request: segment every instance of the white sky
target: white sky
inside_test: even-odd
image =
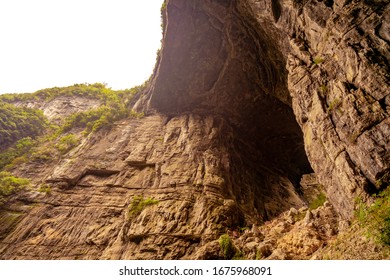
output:
[[[33,92],[40,89],[58,86],[66,86],[78,83],[87,83],[104,82],[114,89],[122,89],[129,88],[142,83],[151,75],[156,59],[156,53],[161,43],[160,8],[164,0],[0,0],[0,93],[12,93]]]

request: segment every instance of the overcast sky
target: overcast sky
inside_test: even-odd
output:
[[[57,86],[65,86],[77,83],[85,83],[104,82],[114,89],[125,89],[142,83],[151,75],[156,59],[156,52],[160,47],[161,41],[160,10],[163,0],[136,1],[132,0],[0,0],[0,93],[12,93],[33,92],[40,89]]]

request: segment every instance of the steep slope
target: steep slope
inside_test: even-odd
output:
[[[97,130],[83,132],[79,127],[69,131],[82,139],[75,148],[64,152],[55,162],[29,161],[13,167],[12,174],[30,179],[32,190],[13,195],[1,210],[0,257],[4,259],[207,259],[240,258],[299,259],[321,258],[321,249],[338,234],[346,231],[354,213],[356,199],[372,201],[368,194],[387,188],[389,181],[389,38],[389,4],[385,1],[282,1],[272,0],[196,1],[170,0],[163,5],[164,38],[161,51],[149,87],[135,98],[133,109],[146,114],[113,121]],[[314,172],[322,186],[307,174]],[[324,190],[329,201],[324,203]],[[376,258],[370,254],[361,258]]]

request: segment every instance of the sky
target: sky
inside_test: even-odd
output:
[[[113,89],[126,89],[143,83],[151,74],[155,64],[157,51],[161,45],[161,22],[160,10],[163,0],[149,0],[145,1],[125,0],[0,0],[0,93],[19,93],[32,92],[45,88],[66,86],[78,83],[105,83]]]

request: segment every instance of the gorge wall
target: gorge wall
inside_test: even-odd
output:
[[[245,227],[249,232],[241,249],[253,258],[259,249],[265,257],[282,255],[275,252],[284,246],[270,240],[259,230],[260,226],[288,211],[292,227],[299,211],[314,221],[297,235],[304,239],[315,234],[315,239],[303,253],[286,253],[283,258],[309,258],[328,237],[338,233],[338,219],[348,220],[352,217],[356,196],[364,199],[388,185],[390,124],[389,74],[390,8],[387,0],[353,1],[243,0],[221,1],[201,0],[197,1],[167,0],[163,11],[163,42],[149,88],[139,96],[133,109],[147,113],[141,119],[126,119],[90,135],[54,165],[37,162],[24,163],[14,169],[14,173],[30,179],[36,187],[46,184],[51,185],[51,192],[47,194],[30,191],[17,195],[5,207],[0,220],[7,221],[0,231],[0,258],[53,259],[203,259],[224,258],[217,239],[227,232],[233,236]],[[324,188],[329,201],[315,221],[306,207],[307,203],[300,181],[303,175],[314,172]],[[152,203],[140,206],[138,202],[153,198]],[[299,242],[291,241],[289,246],[300,247]],[[287,224],[283,221],[281,232],[286,231]],[[327,220],[315,229],[319,220]]]
[[[265,154],[271,153],[265,162],[270,163],[269,158],[277,159],[277,165],[303,172],[309,169],[299,149],[300,138],[295,118],[303,132],[306,152],[312,167],[327,190],[330,199],[339,212],[346,218],[350,217],[353,210],[353,198],[361,192],[374,192],[387,184],[389,168],[389,44],[388,22],[389,8],[385,1],[169,1],[162,55],[150,102],[151,106],[163,112],[181,112],[214,113],[229,121],[246,141],[257,142],[256,150]],[[291,157],[281,161],[276,154]],[[387,178],[379,183],[380,178]]]

